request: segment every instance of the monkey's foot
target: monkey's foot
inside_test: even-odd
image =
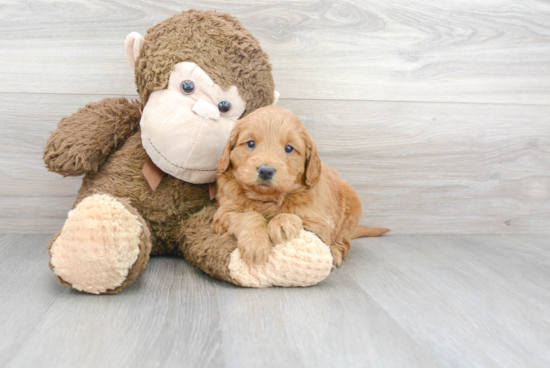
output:
[[[259,265],[250,265],[242,259],[238,248],[231,253],[229,265],[230,275],[239,285],[247,287],[263,287],[278,286],[291,287],[315,285],[325,279],[330,273],[333,267],[333,260],[330,248],[315,235],[309,231],[301,230],[299,236],[289,241],[274,246],[267,262]]]
[[[74,209],[69,212],[68,217],[61,231],[53,237],[48,247],[50,251],[50,266],[61,282],[75,289],[89,293],[116,293],[134,281],[137,277],[146,267],[151,249],[150,235],[148,227],[137,211],[127,201],[104,194],[96,194],[82,200]]]

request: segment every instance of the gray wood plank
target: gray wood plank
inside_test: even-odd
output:
[[[259,38],[272,60],[277,87],[284,97],[302,99],[330,99],[548,104],[550,100],[550,55],[550,4],[544,1],[528,0],[513,4],[506,0],[448,2],[416,1],[283,1],[157,1],[85,1],[71,3],[42,1],[4,3],[0,15],[0,92],[25,92],[85,94],[135,94],[132,72],[125,61],[123,46],[125,36],[132,31],[145,32],[147,28],[179,11],[190,8],[213,9],[234,14]]]
[[[235,287],[219,289],[220,304],[227,307],[220,310],[223,335],[232,337],[224,341],[223,349],[227,364],[231,367],[398,367],[437,367],[442,366],[438,360],[428,353],[426,347],[420,345],[403,331],[402,327],[385,311],[347,274],[337,270],[319,285],[310,288],[284,289],[256,289],[242,290]]]
[[[550,235],[546,234],[542,235],[530,234],[517,234],[515,235],[511,234],[506,235],[501,235],[506,239],[513,241],[522,246],[527,247],[535,247],[542,251],[546,252],[550,252]]]
[[[550,300],[549,254],[510,242],[503,237],[493,236],[405,236],[358,240],[340,271],[349,274],[419,343],[431,346],[433,354],[454,366],[513,367],[546,367],[550,362],[550,325],[548,318],[548,307]]]
[[[340,172],[362,196],[365,218],[364,223],[391,228],[394,233],[424,234],[437,233],[461,234],[476,233],[548,233],[550,221],[550,193],[547,189],[550,185],[550,138],[548,126],[548,108],[540,106],[527,109],[517,106],[372,102],[357,101],[351,102],[297,101],[283,101],[284,106],[296,112],[311,132],[320,150],[321,158]]]
[[[31,275],[30,269],[18,279],[12,278],[10,287],[20,291],[15,295],[7,290],[1,295],[0,300],[12,308],[7,328],[2,329],[2,367],[38,366],[45,367],[152,367],[189,366],[203,367],[223,365],[216,289],[218,282],[200,273],[184,261],[176,258],[157,258],[152,260],[147,274],[122,293],[112,296],[94,296],[76,292],[57,284],[56,277],[49,271]],[[25,256],[31,244],[25,244],[26,238],[21,238],[19,246],[19,263],[26,265]],[[41,265],[43,269],[47,268],[47,257],[41,256]],[[49,304],[43,305],[42,298],[49,293]],[[9,271],[2,269],[2,277]],[[43,254],[45,244],[41,248]]]
[[[55,233],[61,229],[74,203],[76,197],[35,197],[31,196],[25,197],[0,197],[0,227],[1,231],[12,233],[46,233]]]
[[[37,325],[41,322],[60,294],[68,292],[68,290],[57,283],[48,266],[48,259],[46,247],[51,236],[38,234],[30,235],[9,234],[0,238],[0,279],[2,283],[0,290],[0,366],[5,367],[8,363],[34,333]]]
[[[545,367],[549,365],[550,324],[548,314],[550,299],[550,245],[543,246],[525,236],[397,236],[356,240],[344,264],[316,287],[291,289],[245,289],[214,280],[178,258],[153,258],[146,273],[129,288],[114,296],[97,296],[78,293],[58,284],[47,265],[46,245],[50,235],[0,235],[0,278],[3,282],[0,292],[0,365],[4,367],[40,366],[45,367],[118,367],[219,366],[238,367],[275,366],[310,367],[340,366],[475,367]]]
[[[484,104],[448,104],[348,101],[284,100],[280,103],[296,113],[306,124],[317,142],[322,159],[335,168],[359,191],[364,205],[365,225],[390,227],[395,234],[412,233],[550,233],[550,137],[549,122],[550,106],[508,106]],[[42,150],[50,131],[54,130],[59,120],[89,102],[100,100],[103,96],[85,95],[13,94],[0,99],[0,110],[5,112],[0,131],[0,232],[56,232],[62,225],[71,206],[81,182],[81,178],[63,178],[59,175],[47,172],[42,161]]]
[[[81,294],[58,285],[47,267],[47,258],[44,248],[40,246],[41,272],[25,266],[30,262],[24,257],[29,251],[38,254],[35,241],[46,243],[48,237],[9,235],[10,243],[0,247],[2,258],[14,265],[12,269],[2,267],[0,277],[9,276],[10,288],[0,295],[9,324],[2,329],[2,367],[36,366],[50,367],[144,366],[180,366],[184,361],[186,366],[228,366],[232,367],[285,366],[307,367],[384,365],[391,366],[436,367],[441,365],[404,332],[400,326],[351,280],[336,273],[317,288],[283,289],[244,289],[214,280],[200,273],[182,260],[174,258],[154,258],[147,273],[128,289],[114,296],[96,296]],[[17,276],[10,274],[15,267],[25,269],[24,273]],[[7,251],[12,258],[5,259]],[[48,304],[42,299],[49,296]]]

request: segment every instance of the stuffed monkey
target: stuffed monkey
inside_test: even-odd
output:
[[[62,120],[47,142],[44,152],[44,160],[48,169],[65,176],[85,175],[76,200],[63,227],[49,242],[50,266],[61,283],[88,293],[116,293],[132,283],[146,268],[150,255],[179,255],[213,277],[239,285],[252,287],[313,285],[324,279],[331,272],[333,260],[328,246],[311,233],[303,231],[299,237],[285,244],[275,245],[268,261],[260,265],[251,265],[242,260],[234,237],[216,235],[211,228],[216,206],[209,191],[215,181],[217,164],[235,121],[258,108],[276,103],[276,94],[269,59],[256,38],[233,16],[212,11],[190,11],[180,13],[150,28],[144,38],[136,32],[126,38],[125,48],[128,61],[134,69],[139,101],[129,101],[125,98],[109,98],[88,105]]]

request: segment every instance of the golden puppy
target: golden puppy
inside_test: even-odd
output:
[[[302,228],[313,232],[330,247],[335,265],[340,265],[351,245],[350,239],[363,236],[378,236],[390,230],[357,226],[362,214],[362,206],[358,195],[347,182],[340,178],[337,172],[320,161],[315,143],[303,124],[295,114],[281,107],[270,106],[259,109],[236,123],[218,165],[218,195],[219,207],[214,219],[213,230],[222,234],[228,232],[236,237],[242,257],[249,262],[262,263],[268,259],[272,246],[296,237]]]

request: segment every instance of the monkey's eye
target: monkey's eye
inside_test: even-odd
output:
[[[249,148],[255,148],[255,144],[254,140],[250,140],[252,141],[249,141],[246,143]]]
[[[225,113],[229,111],[231,107],[231,103],[227,101],[223,101],[218,104],[219,111],[222,113]]]
[[[189,80],[184,80],[181,85],[181,89],[184,94],[188,94],[188,95],[192,94],[195,90],[195,86],[193,81]]]
[[[288,145],[285,148],[285,152],[289,153],[293,152],[294,148],[292,146]]]

